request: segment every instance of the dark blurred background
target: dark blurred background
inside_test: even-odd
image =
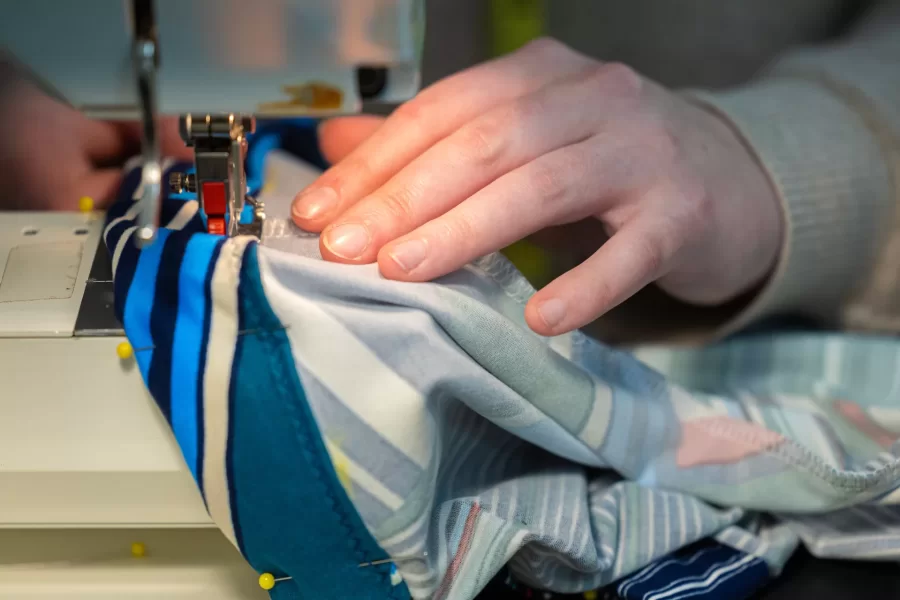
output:
[[[556,38],[595,58],[625,62],[647,76],[670,87],[694,86],[717,87],[732,85],[748,79],[795,39],[801,26],[800,37],[811,43],[832,36],[872,3],[866,0],[847,2],[842,0],[671,0],[664,2],[651,0],[427,0],[427,28],[424,71],[425,84],[494,56],[498,46],[497,35],[511,39],[528,28],[522,25],[536,12],[543,13],[543,33]],[[755,3],[754,19],[747,19],[746,2]]]

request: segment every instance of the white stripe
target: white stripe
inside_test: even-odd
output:
[[[387,552],[393,554],[397,547],[410,539],[428,524],[432,516],[430,510],[426,509],[418,516],[414,522],[404,529],[385,539],[381,539],[377,540],[380,546]],[[421,535],[415,544],[417,546],[425,543],[425,536]]]
[[[738,575],[751,567],[752,561],[739,567],[732,569],[733,573],[725,573],[722,577],[712,581],[709,583],[713,583],[709,587],[696,589],[687,592],[671,599],[672,600],[680,600],[701,594],[704,595],[715,590],[720,585],[730,579],[734,576]],[[753,559],[754,557],[748,555],[747,559]]]
[[[650,577],[661,569],[673,562],[671,559],[657,563],[653,563],[649,564],[637,573],[630,579],[626,581],[624,585],[619,587],[618,592],[620,596],[627,596],[627,593],[633,585],[641,582]]]
[[[214,269],[211,285],[212,304],[206,364],[203,372],[204,390],[204,461],[202,474],[206,501],[210,515],[228,540],[235,543],[226,466],[229,420],[228,410],[230,381],[238,328],[238,283],[243,253],[250,237],[239,237],[225,241]]]
[[[574,549],[576,530],[581,514],[582,506],[585,502],[585,498],[579,494],[573,494],[572,498],[575,504],[574,509],[570,517],[571,524],[569,530],[567,543],[564,548],[575,554]]]
[[[175,230],[180,230],[184,228],[197,213],[199,206],[197,201],[192,200],[190,201],[186,201],[169,223],[164,226],[168,229]]]
[[[864,544],[876,542],[895,542],[900,543],[900,536],[895,532],[868,534],[848,534],[827,538],[822,537],[819,541],[819,545],[823,547],[827,547],[851,544]],[[893,552],[898,552],[898,549],[894,549]]]
[[[603,507],[597,506],[593,506],[591,511],[598,514],[607,520],[611,523],[615,524],[615,516]]]
[[[123,166],[122,170],[126,174],[132,170],[142,165],[143,161],[142,155],[136,155],[126,161]]]
[[[594,395],[590,413],[579,435],[580,439],[589,447],[594,450],[599,449],[605,439],[609,425],[612,408],[612,389],[605,383],[592,376],[592,381],[594,389]]]
[[[513,522],[516,518],[516,511],[518,507],[518,499],[520,495],[518,480],[511,480],[511,487],[506,517],[506,521]]]
[[[647,580],[664,568],[671,565],[677,564],[685,566],[692,564],[706,553],[712,551],[715,547],[707,547],[684,559],[677,558],[673,558],[657,563],[652,563],[646,567],[640,572],[627,581],[624,586],[619,588],[619,595],[625,596],[630,588],[634,585]]]
[[[655,557],[654,551],[655,543],[655,526],[656,520],[654,516],[655,500],[654,496],[655,492],[648,489],[641,489],[647,498],[646,506],[647,510],[646,520],[647,538],[647,554],[645,558],[646,562],[651,562]]]
[[[646,600],[661,600],[685,592],[706,588],[721,578],[735,571],[741,570],[744,565],[757,559],[753,555],[748,555],[735,562],[730,562],[720,566],[710,573],[704,575],[703,579],[688,582],[662,592],[650,595]]]
[[[131,221],[137,218],[141,209],[140,203],[135,202],[123,215],[109,222],[103,232],[103,239],[108,244],[108,235],[112,228],[125,221]],[[139,200],[143,192],[143,180],[136,189],[132,197],[133,200]],[[163,172],[169,168],[174,164],[174,160],[170,159],[163,160]],[[136,161],[139,165],[141,161],[141,157],[134,157],[127,162],[125,171],[131,170],[128,167],[129,163]],[[197,201],[189,201],[195,205],[194,210],[196,214],[197,206]],[[167,227],[173,229],[181,229],[184,225],[178,227]],[[177,214],[173,222],[178,218]],[[190,220],[190,216],[185,223]]]
[[[561,538],[561,530],[563,517],[565,510],[565,504],[564,500],[566,496],[566,478],[561,478],[558,487],[560,492],[558,505],[556,513],[555,523],[553,527],[553,537],[557,539]]]
[[[172,157],[165,157],[160,164],[160,173],[163,174],[174,165],[175,161]],[[132,200],[138,200],[142,197],[145,185],[143,178],[142,178],[139,184],[136,188],[132,196]],[[167,185],[167,181],[162,184]]]
[[[551,484],[552,478],[546,477],[544,482],[541,502],[540,517],[536,522],[540,527],[536,529],[542,533],[548,532],[547,527],[549,512],[549,502],[551,491]]]
[[[103,236],[104,242],[108,243],[108,236],[112,228],[123,222],[134,220],[140,212],[140,206],[138,203],[134,203],[123,215],[109,222],[104,230]]]
[[[565,358],[571,360],[572,356],[573,339],[573,335],[571,334],[565,334],[554,336],[548,339],[550,348]]]
[[[269,262],[281,259],[277,251],[261,247],[258,254],[262,282],[271,307],[287,327],[287,333],[295,360],[302,365],[367,425],[402,452],[413,462],[425,470],[429,466],[432,452],[432,441],[435,437],[435,423],[422,394],[390,368],[336,319],[317,305],[296,292],[289,290],[274,276]],[[292,263],[298,259],[291,256]]]
[[[618,578],[623,573],[623,566],[625,542],[625,538],[627,518],[626,503],[624,488],[619,488],[618,515],[618,536],[616,552],[616,556],[613,568],[613,579]]]
[[[685,499],[683,495],[679,493],[677,496],[678,503],[679,523],[679,547],[683,547],[686,543],[687,539],[686,520],[686,512]]]
[[[391,510],[398,510],[403,504],[403,499],[385,486],[361,466],[346,455],[330,440],[326,440],[325,444],[333,464],[343,464],[354,485],[358,485],[369,494]]]
[[[669,505],[669,501],[672,496],[673,495],[667,492],[662,492],[663,510],[664,534],[664,552],[668,553],[672,549],[671,542],[671,534],[672,526]]]
[[[199,207],[197,201],[189,201],[182,207],[172,220],[166,227],[170,229],[180,230],[189,222],[197,212]],[[137,227],[131,226],[123,232],[116,244],[111,261],[113,275],[115,276],[119,260],[126,244]],[[139,207],[136,203],[123,216],[113,220],[107,227],[104,234],[104,239],[108,244],[107,235],[112,227],[121,222],[133,220],[136,217]]]
[[[112,272],[114,278],[117,271],[118,264],[126,244],[129,243],[130,238],[137,228],[136,226],[131,226],[122,233],[115,247],[111,261]]]
[[[890,432],[900,436],[900,410],[894,407],[876,406],[870,406],[865,409],[869,417],[880,426]]]
[[[822,371],[822,377],[829,386],[837,386],[841,383],[840,380],[842,361],[842,345],[836,337],[828,337],[825,342],[824,347]]]

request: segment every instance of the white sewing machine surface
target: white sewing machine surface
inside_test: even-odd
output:
[[[101,241],[104,219],[101,213],[0,213],[0,598],[262,598],[252,570],[215,530],[170,431],[132,363],[117,359],[117,347],[126,338],[113,312],[113,288],[108,255]],[[139,118],[145,123],[142,150],[145,195],[139,199],[143,225],[154,231],[162,185],[154,124],[159,115],[182,114],[182,137],[195,151],[196,178],[176,183],[196,193],[207,216],[221,216],[225,235],[247,233],[237,223],[247,200],[256,219],[265,219],[261,204],[247,194],[241,150],[256,116],[281,117],[357,112],[364,100],[398,102],[412,97],[419,85],[419,53],[424,29],[422,0],[90,0],[78,2],[0,0],[0,53],[51,93],[95,118]],[[136,571],[124,541],[138,535],[147,543],[147,563]]]

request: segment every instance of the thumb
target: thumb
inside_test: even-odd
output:
[[[321,123],[318,130],[318,134],[321,153],[330,164],[335,164],[341,161],[377,130],[384,122],[385,118],[374,116],[357,116],[355,117],[338,117]]]

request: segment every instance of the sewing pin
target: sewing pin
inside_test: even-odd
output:
[[[129,342],[123,341],[117,345],[116,350],[118,357],[122,360],[127,360],[133,357],[135,353],[153,350],[156,346],[152,345],[137,348],[133,348]],[[284,325],[273,329],[257,328],[237,331],[238,337],[260,333],[282,331],[288,329],[290,325]]]

